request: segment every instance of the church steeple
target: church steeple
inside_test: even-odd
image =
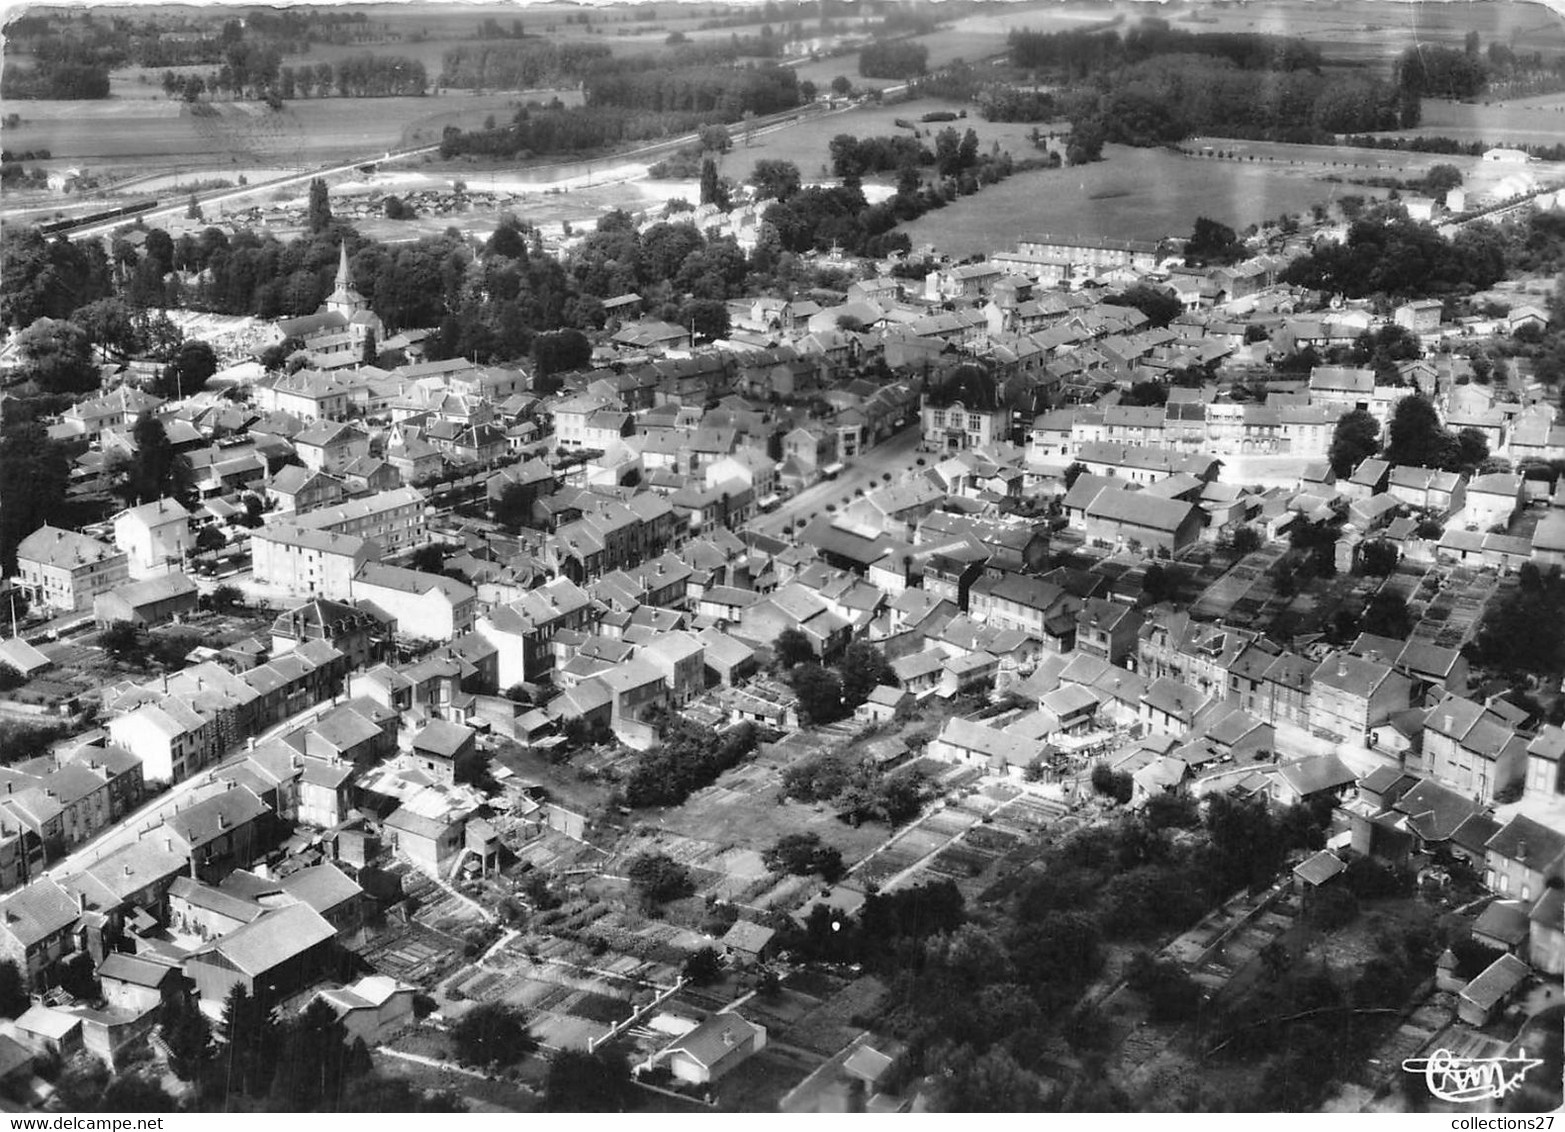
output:
[[[365,299],[352,288],[345,239],[340,246],[340,261],[333,291],[328,297],[325,304],[326,311],[340,313],[346,318],[350,318],[365,307]]]

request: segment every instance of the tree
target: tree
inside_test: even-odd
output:
[[[756,162],[750,180],[755,189],[758,198],[786,201],[800,190],[802,181],[799,169],[793,162],[773,159],[761,159]]]
[[[11,960],[0,961],[0,1015],[12,1019],[19,1018],[31,1005],[26,986],[17,964]]]
[[[1191,237],[1187,241],[1185,249],[1186,265],[1195,267],[1233,264],[1245,256],[1244,246],[1232,228],[1206,217],[1202,216],[1196,219]]]
[[[218,611],[226,611],[244,605],[244,593],[239,587],[229,584],[218,585],[211,593],[211,606]]]
[[[1390,423],[1386,458],[1392,465],[1443,468],[1455,453],[1454,440],[1441,424],[1435,407],[1423,394],[1416,393],[1402,398],[1397,404]]]
[[[728,152],[732,146],[732,139],[726,126],[721,124],[710,124],[701,126],[698,131],[698,142],[701,148],[710,153],[723,154]]]
[[[847,95],[852,89],[852,84],[850,79],[842,75],[838,75],[831,80],[830,87],[833,93],[839,96]]]
[[[1102,119],[1095,117],[1087,117],[1073,121],[1071,131],[1066,140],[1066,163],[1073,166],[1096,162],[1102,159],[1102,148],[1107,140],[1107,129]]]
[[[1079,461],[1073,461],[1066,469],[1064,475],[1064,481],[1067,491],[1072,488],[1080,476],[1088,472],[1087,466]]]
[[[16,572],[15,549],[25,537],[44,524],[57,520],[64,508],[72,461],[61,443],[50,440],[41,424],[30,421],[7,427],[0,434],[0,488],[4,501],[0,508],[0,572],[8,575]]]
[[[835,882],[843,873],[843,864],[840,851],[824,844],[817,833],[795,833],[786,835],[762,854],[763,862],[769,870],[794,875],[807,875],[820,874],[827,882]]]
[[[941,1066],[943,1072],[937,1079],[933,1106],[938,1111],[954,1113],[973,1112],[1008,1113],[1038,1111],[1043,1108],[1045,1093],[1043,1082],[1037,1075],[1022,1067],[1006,1049],[998,1045],[980,1054],[967,1045],[953,1052],[930,1057],[930,1063]]]
[[[169,1064],[171,1069],[182,1081],[194,1081],[199,1078],[212,1058],[214,1050],[210,1023],[192,999],[183,995],[176,995],[164,1001],[159,1018],[160,1034],[169,1051]]]
[[[139,335],[130,310],[124,302],[117,298],[106,298],[89,303],[73,311],[69,319],[85,332],[91,345],[115,357],[124,358],[131,354],[138,346]]]
[[[1340,478],[1350,477],[1362,461],[1376,454],[1380,449],[1380,426],[1378,421],[1366,410],[1356,409],[1341,415],[1335,427],[1329,451],[1329,458],[1333,472]]]
[[[523,484],[512,482],[506,484],[493,505],[494,520],[507,530],[514,533],[530,522],[533,497],[533,493]]]
[[[1488,439],[1483,432],[1477,429],[1469,427],[1460,430],[1455,437],[1455,449],[1452,459],[1459,469],[1469,474],[1475,473],[1489,456]]]
[[[815,657],[814,649],[809,637],[800,630],[790,628],[782,631],[774,641],[772,647],[774,665],[779,672],[786,672],[797,665],[812,661]]]
[[[1251,553],[1260,548],[1262,541],[1259,533],[1252,527],[1246,525],[1240,527],[1234,532],[1231,545],[1235,554],[1241,556]]]
[[[728,206],[727,194],[719,177],[716,162],[711,156],[702,159],[700,178],[700,203],[704,205],[713,205],[720,209],[726,210]]]
[[[805,663],[794,667],[788,677],[798,700],[798,708],[801,720],[807,727],[831,723],[843,717],[842,683],[835,673],[814,663]]]
[[[1183,312],[1183,305],[1177,296],[1156,287],[1145,284],[1138,284],[1123,292],[1109,297],[1104,301],[1113,305],[1135,308],[1143,313],[1153,327],[1166,327]]]
[[[92,357],[91,344],[86,333],[74,323],[62,319],[40,318],[16,336],[15,343],[21,363],[20,371],[24,379],[32,381],[45,393],[82,393],[98,388],[100,376]]]
[[[664,854],[642,853],[630,860],[625,871],[629,880],[648,904],[657,905],[687,896],[695,891],[687,869]]]
[[[544,1108],[554,1112],[624,1112],[638,1094],[630,1078],[629,1067],[623,1055],[610,1050],[599,1050],[589,1053],[564,1049],[551,1060],[544,1085]]]
[[[217,370],[218,360],[215,352],[209,344],[201,340],[191,338],[180,345],[168,367],[170,373],[166,376],[174,396],[184,397],[201,391],[205,383]]]
[[[682,968],[682,976],[688,982],[698,986],[704,986],[716,981],[721,975],[721,965],[716,951],[710,947],[705,947],[688,956]]]
[[[537,378],[548,378],[558,373],[582,368],[590,363],[592,352],[591,341],[578,329],[564,329],[537,334],[532,340],[532,354]]]
[[[845,651],[837,667],[841,680],[843,709],[851,712],[863,703],[878,685],[896,685],[895,675],[881,650],[869,641],[854,641]]]
[[[694,335],[699,338],[710,340],[727,337],[731,328],[731,319],[726,302],[714,299],[691,299],[680,308],[679,319],[682,324],[692,328]]]
[[[408,205],[399,197],[395,195],[388,195],[383,204],[384,213],[387,219],[398,221],[403,221],[415,219],[417,215],[416,211]]]
[[[334,220],[330,208],[328,187],[323,178],[315,178],[309,183],[306,221],[308,232],[319,233],[328,229]]]
[[[122,477],[114,489],[130,506],[168,497],[183,498],[190,492],[192,474],[188,458],[174,451],[161,420],[149,412],[142,412],[131,431],[136,451],[118,466]]]
[[[1429,169],[1424,178],[1424,192],[1435,199],[1443,202],[1447,193],[1463,184],[1463,175],[1457,167],[1449,164],[1437,164]]]
[[[504,1002],[489,1002],[473,1007],[450,1030],[458,1061],[473,1066],[510,1066],[538,1049],[537,1039],[532,1035],[520,1010]]]
[[[1384,539],[1376,539],[1362,544],[1360,548],[1360,573],[1371,576],[1387,576],[1395,570],[1398,560],[1398,552],[1394,544]]]
[[[135,624],[125,621],[114,621],[99,634],[99,645],[114,659],[120,661],[132,661],[145,656],[145,648]]]
[[[1091,771],[1090,780],[1095,791],[1110,798],[1123,805],[1128,803],[1132,799],[1134,786],[1131,776],[1127,773],[1114,771],[1107,763],[1096,763]]]

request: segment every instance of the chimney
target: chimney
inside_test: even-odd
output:
[[[1517,859],[1525,863],[1527,856],[1527,840],[1524,838],[1518,840],[1517,847]]]
[[[174,845],[172,837],[165,837],[165,845],[166,851],[172,853],[174,850]]]
[[[226,815],[219,813],[217,816],[217,828],[220,830],[226,830],[228,823]]]
[[[87,903],[87,898],[85,892],[77,892],[77,898],[78,908],[79,912],[84,913],[88,910]]]
[[[253,751],[256,747],[256,740],[254,736],[251,736],[246,738],[246,751]]]
[[[1337,675],[1340,677],[1346,677],[1347,673],[1347,666],[1344,657],[1339,656],[1337,667]]]
[[[123,866],[123,874],[127,877],[131,876],[133,871],[131,866],[127,864],[128,865]]]
[[[1450,732],[1453,726],[1453,717],[1449,712],[1443,715],[1443,729],[1448,732]]]

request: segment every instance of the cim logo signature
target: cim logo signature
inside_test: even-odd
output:
[[[1519,1057],[1477,1058],[1458,1058],[1446,1050],[1436,1050],[1427,1058],[1406,1059],[1401,1065],[1407,1073],[1423,1073],[1430,1094],[1439,1099],[1454,1103],[1475,1103],[1482,1100],[1502,1098],[1520,1085],[1527,1072],[1542,1064],[1541,1060],[1526,1057],[1524,1049]]]

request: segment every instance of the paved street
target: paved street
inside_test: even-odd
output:
[[[888,473],[896,480],[918,471],[917,460],[922,455],[916,451],[920,431],[916,423],[881,444],[854,458],[835,480],[823,480],[785,501],[773,512],[759,516],[747,525],[746,530],[771,536],[780,536],[784,529],[800,518],[809,519],[812,514],[823,513],[827,503],[834,503],[839,509],[856,498],[855,492],[861,488],[868,491],[885,483],[883,476]],[[924,454],[926,466],[931,458]]]

